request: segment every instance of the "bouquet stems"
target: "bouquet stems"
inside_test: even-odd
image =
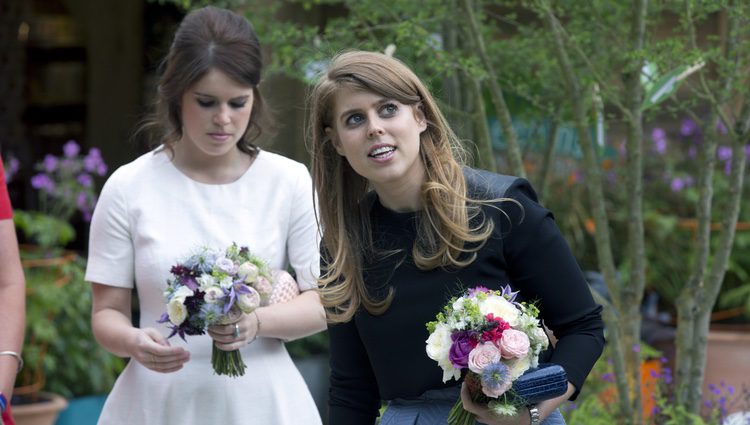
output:
[[[211,360],[213,368],[216,374],[221,375],[227,375],[233,377],[243,376],[245,372],[246,366],[242,358],[239,350],[225,351],[218,349],[214,344],[212,347],[212,356]]]
[[[475,425],[475,416],[463,408],[463,404],[461,398],[459,398],[449,413],[448,418],[448,425]]]
[[[448,425],[474,425],[476,421],[475,415],[464,409],[461,397],[460,396],[449,413],[448,418]],[[466,374],[464,378],[465,384],[468,388],[469,393],[473,402],[481,404],[487,404],[488,398],[482,394],[480,378],[475,374],[470,372]]]

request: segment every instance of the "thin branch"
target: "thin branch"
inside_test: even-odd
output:
[[[491,95],[496,111],[498,122],[500,124],[507,146],[508,160],[510,164],[512,173],[520,177],[526,177],[523,161],[517,136],[513,128],[511,116],[509,109],[505,101],[503,91],[498,82],[497,73],[487,53],[483,38],[474,12],[474,8],[471,0],[464,0],[463,5],[468,17],[469,23],[468,31],[470,34],[479,55],[481,61],[488,75],[488,81]]]

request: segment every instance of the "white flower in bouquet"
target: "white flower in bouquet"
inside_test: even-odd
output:
[[[187,309],[184,303],[184,298],[175,297],[170,300],[167,305],[167,313],[169,317],[169,321],[173,324],[177,326],[181,325],[187,317]]]
[[[481,313],[486,316],[491,313],[496,317],[500,317],[512,327],[516,327],[518,324],[520,312],[516,306],[501,296],[494,296],[490,295],[484,300],[479,302],[479,308]]]
[[[236,271],[236,267],[233,261],[225,257],[221,257],[216,260],[215,268],[221,272],[229,274],[234,274]]]
[[[248,291],[240,294],[237,300],[237,305],[243,313],[250,313],[261,305],[261,298],[259,293],[252,287],[247,287]]]
[[[224,291],[220,287],[216,286],[212,286],[204,289],[204,293],[205,291],[204,299],[207,303],[214,304],[219,303],[225,296]]]
[[[217,280],[213,276],[209,274],[203,274],[196,279],[200,290],[205,291],[209,288],[218,286]]]
[[[239,277],[243,279],[245,283],[250,283],[255,282],[258,278],[260,270],[256,265],[248,261],[241,264],[238,269],[237,273]]]
[[[427,340],[427,346],[426,350],[429,357],[437,362],[439,366],[443,369],[443,382],[446,382],[452,378],[456,379],[460,378],[460,368],[454,368],[449,358],[449,351],[452,344],[451,333],[451,328],[445,324],[438,324],[434,332],[432,332]]]

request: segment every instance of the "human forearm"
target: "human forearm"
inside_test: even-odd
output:
[[[139,330],[133,327],[129,318],[125,315],[118,311],[109,309],[97,311],[92,314],[92,330],[96,339],[101,346],[112,354],[122,357],[131,357],[131,348]]]
[[[537,405],[542,421],[559,408],[561,404],[568,400],[576,391],[576,387],[568,381],[568,387],[566,393],[558,397],[541,402]]]
[[[287,302],[259,308],[256,312],[257,317],[260,322],[259,336],[283,339],[288,341],[300,338],[325,330],[326,326],[325,312],[322,306],[317,292],[312,290],[304,292],[295,298]]]
[[[24,288],[22,284],[9,287],[0,287],[0,304],[0,321],[3,325],[0,328],[0,352],[5,351],[9,351],[21,355],[24,332],[24,319],[25,315],[24,300]],[[8,355],[0,355],[0,391],[8,397],[12,392],[18,368],[19,362],[16,357]]]
[[[19,256],[15,230],[12,220],[1,220],[0,225],[0,284],[0,344],[0,351],[10,351],[21,355],[24,336],[25,324],[25,280]],[[0,357],[0,389],[8,398],[12,392],[18,367],[18,359],[12,356],[4,355]]]

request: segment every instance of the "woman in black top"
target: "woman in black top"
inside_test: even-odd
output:
[[[537,203],[534,191],[526,180],[462,167],[460,144],[436,105],[435,100],[416,75],[400,61],[378,53],[355,51],[336,56],[311,93],[312,178],[319,196],[320,220],[323,229],[321,293],[328,314],[331,350],[330,424],[373,424],[383,399],[390,402],[380,424],[445,424],[448,411],[460,395],[456,382],[442,383],[442,370],[425,353],[426,325],[450,298],[477,284],[496,290],[509,283],[525,301],[538,301],[542,319],[558,340],[543,360],[563,365],[570,381],[566,395],[543,402],[514,417],[492,418],[484,407],[465,401],[464,408],[477,414],[477,419],[489,424],[540,424],[564,423],[556,408],[565,400],[576,396],[602,349],[604,341],[600,306],[595,304],[576,261],[555,224],[551,213]]]

